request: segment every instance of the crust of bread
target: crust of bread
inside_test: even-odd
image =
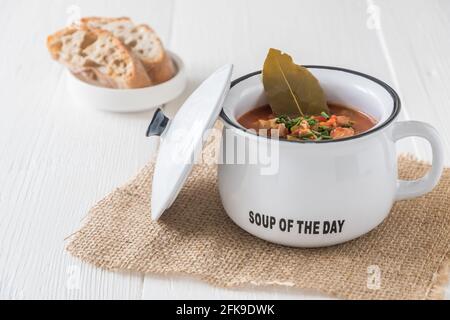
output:
[[[60,41],[61,37],[71,32],[75,32],[76,28],[71,27],[67,27],[61,30],[60,30],[53,34],[48,36],[47,39],[47,47],[53,59],[58,60],[61,49],[62,43],[60,43]]]
[[[113,18],[91,17],[84,17],[77,23],[84,28],[96,28],[108,30],[121,40],[142,62],[153,84],[163,83],[173,77],[177,70],[171,58],[165,51],[162,42],[155,32],[147,25],[142,24],[135,26],[130,18],[126,17]],[[145,35],[152,45],[151,55],[146,55],[138,50],[145,46],[149,43],[141,43],[145,41],[132,36],[133,34],[138,36],[141,34]]]
[[[153,84],[157,84],[165,82],[171,79],[175,75],[177,71],[174,63],[170,56],[165,52],[161,60],[155,63],[144,63],[146,70],[152,80]]]
[[[174,63],[170,57],[165,50],[161,40],[156,34],[153,29],[146,25],[138,25],[136,28],[139,30],[143,30],[143,32],[147,32],[154,35],[153,39],[154,43],[159,49],[158,54],[153,57],[144,57],[140,56],[140,58],[143,62],[144,66],[153,82],[156,84],[164,82],[172,78],[175,74],[177,70]]]
[[[118,17],[114,18],[106,17],[90,16],[92,17],[84,17],[74,22],[74,25],[77,25],[81,27],[93,27],[92,25],[93,23],[97,25],[98,26],[93,28],[99,28],[98,25],[103,25],[113,23],[115,22],[120,23],[128,23],[133,24],[132,20],[128,17]]]
[[[130,18],[125,16],[112,18],[110,17],[103,17],[95,16],[92,16],[88,17],[84,17],[75,22],[75,24],[83,25],[94,21],[103,24],[112,22],[117,21],[126,21],[131,23],[132,21]]]
[[[65,65],[79,78],[89,83],[101,86],[117,88],[138,88],[150,86],[152,83],[141,61],[118,39],[109,32],[104,30],[84,28],[83,26],[70,26],[49,36],[47,40],[47,46],[52,57],[56,60]],[[62,37],[71,36],[72,34],[82,37],[82,43],[74,43],[78,51],[71,54],[72,59],[61,56],[64,45]],[[87,43],[84,42],[85,38],[89,40]]]

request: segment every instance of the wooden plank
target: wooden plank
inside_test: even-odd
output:
[[[448,89],[450,85],[450,2],[445,0],[399,0],[395,1],[381,0],[373,0],[373,4],[378,7],[381,25],[384,30],[386,42],[390,52],[397,76],[404,106],[408,111],[410,119],[428,122],[437,128],[444,140],[446,155],[446,164],[450,166],[450,129],[446,122],[450,115],[450,93]],[[419,141],[418,146],[419,156],[424,159],[431,160],[430,147],[423,141]],[[450,282],[446,291],[446,298],[450,300]]]
[[[269,47],[276,47],[292,54],[295,60],[304,64],[316,64],[340,66],[361,71],[375,76],[392,84],[392,75],[377,33],[368,27],[367,2],[349,0],[343,1],[324,0],[286,1],[280,2],[253,0],[235,2],[223,1],[196,0],[196,1],[175,1],[174,14],[170,47],[182,56],[188,68],[192,80],[185,97],[205,78],[218,67],[226,63],[234,63],[234,78],[260,68]],[[147,299],[182,298],[217,298],[254,299],[274,297],[298,299],[305,299],[317,297],[314,293],[286,288],[276,288],[252,290],[248,289],[234,291],[213,287],[195,280],[177,277],[167,277],[168,281],[154,276],[145,276],[143,297]],[[174,113],[184,97],[168,105],[167,109]],[[410,140],[402,145],[402,150],[411,151],[415,149]]]
[[[99,298],[132,299],[141,297],[143,277],[139,275],[109,273],[90,266],[70,257],[64,250],[64,239],[77,229],[90,206],[135,174],[151,155],[152,147],[143,135],[152,113],[147,112],[125,115],[117,115],[76,108],[67,97],[63,68],[55,62],[51,61],[45,47],[46,35],[64,26],[68,17],[75,14],[78,6],[82,15],[130,16],[141,22],[150,22],[165,40],[170,34],[171,1],[105,1],[1,1],[0,17],[3,27],[0,31],[4,51],[0,60],[0,83],[2,87],[2,115],[0,119],[0,245],[0,298]]]

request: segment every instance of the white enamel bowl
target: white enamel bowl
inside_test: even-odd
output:
[[[187,81],[185,67],[180,57],[172,52],[168,51],[168,53],[172,58],[177,68],[177,72],[175,76],[166,82],[153,86],[135,89],[114,89],[101,87],[89,84],[79,79],[70,72],[67,72],[68,76],[68,82],[67,84],[69,93],[75,104],[82,107],[86,107],[113,112],[137,112],[152,109],[162,105],[176,98],[184,91]]]
[[[309,70],[317,77],[327,96],[328,101],[353,106],[377,119],[379,124],[367,132],[358,136],[332,141],[310,142],[276,141],[247,132],[235,121],[239,116],[252,109],[265,103],[260,72],[250,74],[234,81],[223,107],[221,117],[225,125],[221,150],[221,158],[223,163],[219,165],[219,189],[224,208],[232,220],[243,229],[260,238],[279,244],[302,247],[328,246],[351,240],[368,232],[381,223],[389,213],[395,201],[419,196],[430,191],[437,184],[443,168],[443,145],[436,130],[428,124],[414,121],[395,122],[400,109],[400,100],[395,91],[383,82],[364,74],[348,70],[330,67],[310,66]],[[409,136],[419,136],[428,140],[433,150],[432,169],[426,176],[416,181],[398,181],[395,142]],[[270,157],[263,156],[271,146]]]

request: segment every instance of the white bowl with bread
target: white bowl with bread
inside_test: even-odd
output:
[[[151,109],[171,101],[181,94],[185,88],[187,81],[186,73],[182,60],[174,53],[165,50],[161,41],[153,30],[145,24],[136,25],[128,18],[105,18],[91,17],[82,19],[48,37],[47,46],[53,58],[68,68],[68,90],[77,105],[103,110],[117,112],[133,112]]]

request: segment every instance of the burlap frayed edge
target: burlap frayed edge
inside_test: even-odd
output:
[[[110,200],[116,192],[126,192],[135,197],[135,194],[126,191],[127,187],[139,176],[142,171],[146,170],[147,164],[136,174],[128,181],[121,186],[112,190],[109,194],[99,201],[91,208],[86,216],[81,220],[81,224],[76,231],[64,239],[68,244],[64,247],[72,256],[101,269],[112,272],[121,272],[126,271],[138,274],[162,276],[171,276],[190,277],[207,283],[211,285],[228,289],[243,289],[251,286],[268,288],[273,287],[285,287],[294,288],[300,290],[307,290],[328,295],[333,298],[349,299],[345,296],[341,295],[338,291],[321,288],[317,288],[310,286],[300,286],[290,282],[273,280],[265,282],[259,282],[245,279],[238,281],[231,281],[227,282],[222,279],[219,279],[211,275],[202,275],[185,271],[161,272],[157,270],[144,270],[125,265],[120,266],[110,267],[100,264],[96,261],[80,255],[73,251],[71,245],[78,237],[83,232],[83,228],[89,223],[92,217],[92,213],[96,207]],[[430,285],[425,295],[424,299],[429,300],[444,300],[446,288],[450,275],[450,251],[447,251],[442,258],[441,263],[438,269],[433,275]],[[409,154],[399,154],[398,161],[402,159],[415,161],[421,165],[431,165],[428,161],[418,159],[415,155]]]
[[[99,201],[91,208],[86,216],[81,220],[81,224],[75,232],[64,239],[67,243],[65,249],[74,257],[94,266],[109,272],[130,272],[139,275],[174,276],[179,277],[190,277],[214,286],[226,289],[242,289],[255,287],[264,288],[272,288],[281,287],[294,288],[298,290],[309,290],[318,294],[322,293],[332,297],[346,299],[346,297],[341,295],[338,291],[322,289],[305,286],[299,286],[292,282],[287,282],[282,280],[262,281],[254,281],[249,279],[245,279],[229,281],[217,278],[212,275],[199,274],[181,270],[179,271],[162,272],[158,270],[147,270],[131,265],[117,265],[113,267],[107,265],[107,261],[103,264],[96,260],[77,253],[73,248],[73,244],[83,232],[84,227],[89,224],[93,217],[92,214],[96,208],[102,206],[105,202],[109,202],[117,192],[124,192],[130,195],[134,196],[136,195],[126,190],[140,174],[143,171],[147,169],[145,165],[141,170],[122,186],[114,189],[109,194]]]
[[[425,299],[430,300],[441,300],[445,298],[446,287],[449,281],[450,271],[450,251],[447,251],[442,258],[439,269],[434,273],[432,278],[431,283],[425,295]],[[415,155],[409,154],[400,154],[399,159],[411,160],[416,162],[420,165],[430,165],[430,163],[426,161],[418,159]]]
[[[65,248],[73,257],[78,258],[85,262],[109,272],[123,272],[127,271],[139,275],[171,276],[189,278],[189,277],[208,284],[226,289],[231,289],[266,288],[278,288],[282,287],[305,291],[310,291],[317,294],[323,294],[327,295],[331,298],[348,299],[348,297],[343,295],[338,291],[333,290],[329,290],[325,288],[318,288],[310,286],[299,286],[292,282],[280,281],[275,280],[266,282],[262,281],[259,282],[245,279],[238,281],[231,281],[227,282],[222,279],[219,279],[211,275],[204,275],[183,271],[161,272],[157,270],[144,270],[131,266],[123,265],[114,267],[110,267],[100,264],[96,261],[77,254],[72,251],[70,244]],[[437,271],[433,276],[430,286],[424,298],[426,300],[444,300],[446,288],[449,279],[450,267],[450,255],[448,251],[446,257],[442,259],[441,265]],[[70,237],[76,238],[77,232]]]
[[[431,284],[426,294],[426,300],[441,300],[445,298],[445,293],[447,284],[448,284],[450,272],[450,252],[447,251],[446,255],[442,259],[439,269],[435,272],[432,279]]]
[[[309,291],[314,294],[322,294],[326,295],[330,298],[341,299],[349,299],[347,297],[334,290],[328,290],[324,288],[318,288],[310,286],[300,286],[291,282],[272,280],[274,281],[260,282],[245,279],[238,281],[230,281],[228,282],[210,275],[205,275],[184,271],[179,271],[163,272],[156,270],[147,270],[147,271],[131,266],[121,265],[123,266],[110,267],[100,264],[96,261],[71,252],[70,244],[66,249],[72,256],[94,266],[109,272],[130,272],[136,275],[147,275],[173,277],[189,278],[220,288],[237,290],[259,288],[292,288],[303,292],[305,291]]]

